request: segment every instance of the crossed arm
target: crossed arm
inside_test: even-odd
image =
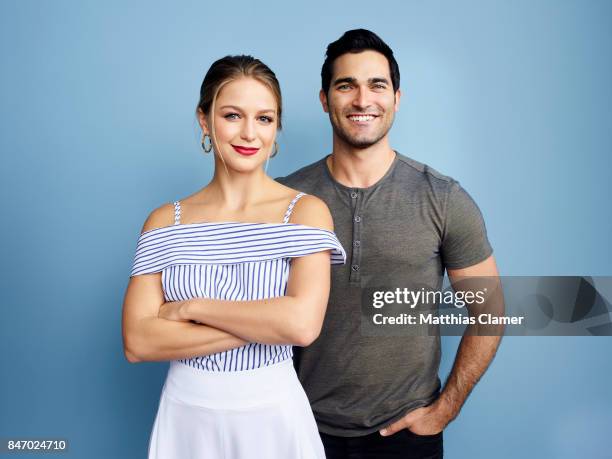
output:
[[[477,323],[467,327],[461,340],[451,372],[438,399],[431,405],[413,410],[401,419],[380,431],[382,435],[391,435],[402,429],[407,428],[416,434],[425,435],[435,434],[443,430],[449,422],[455,419],[468,396],[488,367],[494,356],[501,340],[501,333],[497,336],[478,336],[484,332]],[[464,269],[448,270],[448,275],[455,289],[463,280],[477,277],[490,279],[494,281],[498,279],[498,272],[494,257],[491,256],[482,262]]]
[[[134,276],[130,278],[123,305],[123,326],[124,352],[129,362],[173,360],[213,354],[241,346],[249,342],[306,346],[319,336],[328,300],[330,281],[330,251],[326,250],[291,260],[286,296],[261,300],[245,301],[227,301],[196,298],[185,301],[165,302],[159,273]],[[304,196],[294,209],[292,216],[293,222],[329,230],[334,230],[331,216],[324,202],[311,196]],[[155,217],[149,217],[142,231],[161,226]]]

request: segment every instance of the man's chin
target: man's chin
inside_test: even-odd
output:
[[[365,140],[363,141],[354,141],[349,144],[354,148],[361,149],[366,149],[376,144],[379,141]]]
[[[378,143],[384,138],[388,131],[388,129],[382,133],[369,133],[369,135],[352,135],[346,132],[346,130],[334,127],[334,131],[337,136],[341,139],[349,146],[353,148],[360,149],[366,149]]]
[[[384,136],[380,137],[356,137],[352,136],[340,135],[340,139],[341,138],[350,146],[354,148],[361,149],[366,149],[374,145],[380,141]]]

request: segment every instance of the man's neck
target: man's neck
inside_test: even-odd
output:
[[[331,155],[327,159],[327,166],[335,180],[345,186],[353,188],[367,188],[378,182],[387,172],[395,159],[396,154],[390,147],[386,138],[384,140],[365,149],[359,149],[343,145],[338,145],[338,142],[334,142],[334,149]]]

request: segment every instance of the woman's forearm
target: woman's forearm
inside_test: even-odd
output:
[[[210,326],[177,321],[168,320],[156,317],[148,317],[140,320],[136,327],[136,330],[132,330],[126,342],[125,352],[128,359],[132,363],[144,361],[165,361],[181,359],[213,354],[242,346],[247,342],[230,333]]]
[[[222,330],[250,342],[257,342],[267,344],[290,344],[300,346],[306,346],[316,339],[320,332],[326,305],[315,305],[314,301],[290,296],[283,296],[268,299],[245,301],[231,301],[196,298],[185,302],[181,309],[181,316],[185,319],[197,321]]]

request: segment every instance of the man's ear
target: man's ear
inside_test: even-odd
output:
[[[204,134],[209,134],[208,124],[206,115],[204,114],[200,108],[198,108],[197,111],[198,121]]]
[[[395,94],[395,99],[394,110],[395,112],[399,111],[400,102],[401,94],[402,94],[400,89],[398,88]]]
[[[324,112],[329,113],[329,108],[327,100],[327,96],[323,90],[322,88],[319,93],[319,98],[323,108]]]

